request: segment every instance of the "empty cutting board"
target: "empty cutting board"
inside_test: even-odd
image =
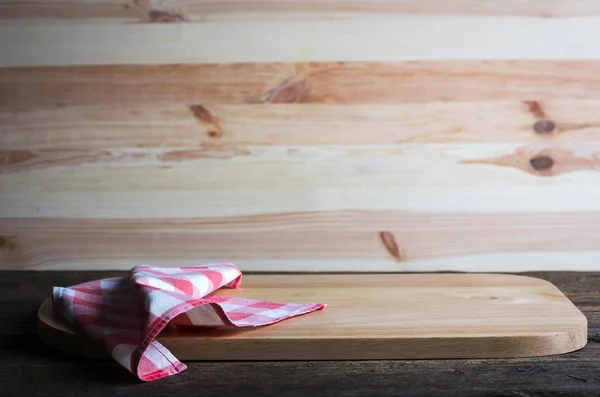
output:
[[[215,294],[281,301],[327,303],[326,309],[263,327],[243,330],[167,328],[157,339],[181,360],[270,360],[321,359],[396,359],[520,357],[562,354],[582,348],[587,343],[587,319],[552,283],[531,277],[495,274],[428,274],[356,275],[245,275],[241,290],[221,289]],[[42,340],[55,348],[81,356],[106,357],[82,335],[53,315],[51,301],[47,299],[38,310],[39,333]]]

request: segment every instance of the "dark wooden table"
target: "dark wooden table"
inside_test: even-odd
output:
[[[562,290],[587,316],[589,324],[589,343],[584,349],[567,355],[530,359],[460,360],[313,362],[252,362],[188,363],[188,369],[179,375],[149,383],[139,382],[115,363],[74,358],[56,352],[42,344],[36,337],[36,311],[41,302],[50,296],[53,285],[66,286],[89,280],[123,274],[118,272],[0,272],[0,396],[141,396],[295,396],[443,396],[447,397],[490,396],[600,396],[600,273],[526,273],[550,281]]]

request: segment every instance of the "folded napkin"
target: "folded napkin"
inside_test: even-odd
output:
[[[169,268],[146,266],[135,266],[126,277],[109,278],[84,283],[66,288],[55,287],[53,291],[53,302],[55,314],[63,318],[96,343],[119,363],[143,381],[151,381],[179,373],[187,368],[155,339],[167,325],[215,327],[223,326],[244,327],[254,327],[268,325],[285,319],[325,308],[325,304],[298,304],[208,295],[220,288],[240,288],[242,273],[230,262],[200,266]]]

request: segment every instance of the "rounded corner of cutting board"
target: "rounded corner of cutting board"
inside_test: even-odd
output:
[[[588,329],[587,318],[580,312],[579,320],[581,324],[570,329],[563,330],[545,335],[543,334],[536,336],[529,345],[534,346],[535,350],[528,356],[533,357],[538,357],[559,355],[571,353],[579,350],[585,347],[588,341]],[[516,355],[512,357],[525,357],[528,355]]]
[[[263,327],[259,330],[223,337],[192,333],[185,337],[167,332],[158,338],[175,356],[183,360],[246,360],[397,359],[482,358],[534,357],[566,354],[583,348],[587,343],[587,318],[558,288],[548,281],[529,276],[515,275],[421,275],[367,276],[355,276],[361,279],[321,275],[319,285],[307,295],[307,280],[314,280],[314,276],[287,276],[277,280],[287,284],[278,289],[264,288],[268,283],[255,274],[245,288],[239,289],[234,293],[267,299],[299,300],[301,296],[311,295],[309,299],[323,300],[329,307],[320,315],[307,315],[284,322],[280,325]],[[315,328],[326,327],[339,313],[333,312],[342,309],[346,312],[338,321],[353,313],[353,303],[335,301],[346,287],[345,299],[360,303],[362,298],[356,295],[356,283],[369,287],[373,297],[378,296],[402,311],[413,310],[405,303],[411,288],[416,292],[409,299],[429,299],[435,310],[423,318],[424,324],[436,323],[436,312],[442,320],[448,320],[446,314],[448,297],[456,299],[455,311],[472,322],[445,334],[422,324],[422,328],[403,335],[401,327],[407,327],[402,318],[396,319],[398,327],[388,327],[386,331],[377,335],[370,334],[366,328],[363,335],[349,335],[345,338],[329,329],[330,335],[324,335]],[[100,359],[109,357],[73,327],[55,316],[51,299],[46,299],[38,309],[38,335],[46,345],[76,356]],[[486,330],[480,328],[487,323],[466,312],[474,306],[483,314],[487,313],[491,321]],[[547,322],[523,327],[521,319],[537,316],[542,323],[545,315],[540,310],[549,314]],[[518,308],[520,298],[529,306],[530,316]],[[384,328],[388,318],[380,312],[379,316]],[[311,328],[312,335],[302,334],[303,327]],[[456,288],[455,292],[449,293],[448,289]],[[335,292],[326,292],[331,287]]]
[[[530,353],[529,357],[539,357],[565,354],[574,352],[583,348],[587,345],[588,339],[588,321],[586,316],[571,301],[560,288],[550,281],[535,276],[522,274],[503,274],[506,280],[512,280],[519,284],[523,282],[531,286],[537,286],[547,288],[570,304],[571,308],[570,316],[579,323],[571,328],[549,333],[541,333],[531,338],[531,346],[537,346],[537,350]],[[511,357],[526,357],[528,354],[524,354]]]

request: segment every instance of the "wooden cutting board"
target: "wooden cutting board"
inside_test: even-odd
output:
[[[492,274],[428,274],[356,275],[246,275],[240,290],[222,289],[215,294],[282,301],[328,303],[325,310],[290,319],[270,326],[244,330],[196,330],[168,328],[157,339],[181,360],[260,360],[480,358],[541,356],[565,353],[582,348],[587,342],[587,319],[562,292],[547,281],[523,276]],[[47,299],[38,311],[39,334],[44,343],[64,351],[85,357],[107,357],[82,335],[52,314],[52,303]]]

